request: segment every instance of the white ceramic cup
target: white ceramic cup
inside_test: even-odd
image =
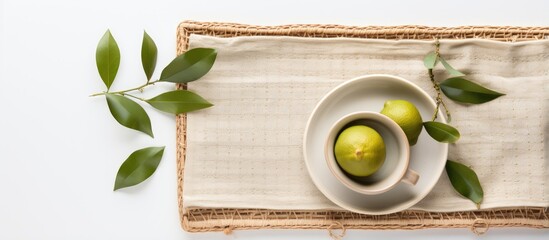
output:
[[[326,161],[331,172],[340,182],[353,191],[363,194],[372,195],[384,193],[395,187],[398,183],[403,182],[414,185],[418,182],[419,174],[409,168],[410,154],[410,148],[409,143],[405,134],[398,124],[386,116],[379,113],[365,111],[351,113],[337,120],[330,129],[324,149]],[[354,125],[364,125],[372,128],[378,132],[383,138],[386,148],[386,158],[380,169],[370,176],[364,177],[353,176],[345,172],[341,168],[337,162],[334,155],[334,146],[337,138],[344,129]]]

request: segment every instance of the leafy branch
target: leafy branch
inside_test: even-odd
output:
[[[436,107],[431,121],[425,122],[423,124],[426,130],[431,137],[439,142],[450,143],[454,143],[458,141],[460,137],[459,131],[455,128],[447,124],[440,122],[435,122],[441,105],[444,109],[449,123],[451,120],[451,115],[442,97],[443,94],[450,99],[454,101],[466,104],[479,104],[491,101],[506,94],[504,94],[491,90],[464,78],[466,75],[452,67],[440,54],[440,44],[437,38],[435,42],[435,51],[429,52],[424,58],[424,64],[428,71],[429,77],[436,92]],[[477,175],[471,168],[449,159],[446,164],[446,171],[453,187],[458,193],[474,202],[479,209],[483,199],[483,190],[478,179]],[[436,80],[433,71],[439,61],[451,77],[441,82]]]
[[[136,91],[143,92],[145,88],[152,86],[158,83],[177,83],[182,84],[197,80],[209,72],[215,61],[217,54],[216,50],[208,48],[198,48],[190,50],[171,61],[163,70],[159,79],[151,81],[156,65],[158,52],[155,42],[145,31],[143,37],[141,53],[142,66],[147,79],[144,84],[124,90],[114,91],[110,90],[118,71],[120,62],[120,52],[117,42],[108,29],[99,41],[96,51],[96,63],[99,74],[106,87],[105,91],[93,94],[89,97],[105,96],[111,114],[122,126],[142,132],[154,138],[150,119],[143,107],[130,98],[144,102],[161,111],[173,114],[179,114],[207,108],[214,105],[197,94],[186,90],[175,90],[166,92],[149,99],[142,98],[129,93]],[[141,183],[154,173],[163,155],[164,147],[150,147],[134,151],[122,164],[117,174],[114,190],[131,186]]]
[[[437,40],[435,43],[435,51],[430,53],[425,56],[424,60],[424,64],[427,68],[429,77],[437,94],[435,98],[436,102],[436,107],[431,121],[435,121],[437,119],[439,110],[441,104],[444,108],[449,122],[451,121],[451,115],[446,105],[443,101],[439,83],[435,79],[435,75],[434,77],[433,69],[437,64],[440,58],[439,49],[440,45]]]

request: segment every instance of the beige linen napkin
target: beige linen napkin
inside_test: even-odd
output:
[[[215,104],[213,108],[188,114],[186,164],[184,175],[184,207],[295,209],[339,209],[318,191],[307,173],[302,154],[302,143],[305,124],[315,105],[330,90],[344,81],[365,74],[382,73],[400,76],[413,82],[433,96],[434,92],[422,61],[424,55],[433,49],[433,42],[410,40],[319,39],[284,37],[243,37],[225,38],[191,35],[190,48],[207,47],[216,48],[219,54],[213,69],[203,79],[189,84],[189,89],[198,93]],[[489,103],[469,106],[447,101],[453,117],[453,124],[461,131],[462,137],[458,143],[449,147],[449,158],[472,166],[478,174],[485,193],[484,208],[527,206],[549,207],[549,160],[547,150],[548,139],[549,63],[549,41],[544,40],[520,43],[506,43],[476,39],[472,40],[441,40],[441,53],[456,68],[468,74],[468,78],[507,95]],[[444,172],[431,194],[412,208],[433,211],[459,211],[476,209],[473,203],[457,195],[450,184],[447,176]],[[444,70],[436,70],[439,80],[445,77]]]

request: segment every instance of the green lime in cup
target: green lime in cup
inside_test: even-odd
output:
[[[351,175],[359,177],[365,177],[371,175],[380,169],[384,162],[386,157],[386,150],[384,141],[381,135],[375,130],[370,127],[362,125],[357,125],[346,128],[342,131],[337,138],[334,147],[334,154],[337,162],[344,171]]]

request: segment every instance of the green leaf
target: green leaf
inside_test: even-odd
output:
[[[160,81],[172,82],[177,83],[185,83],[193,81],[198,79],[205,75],[211,68],[216,59],[217,53],[215,49],[205,48],[197,48],[188,51],[185,53],[175,58],[169,65],[165,67],[161,74]]]
[[[459,140],[460,136],[460,135],[459,131],[455,128],[449,125],[440,122],[428,121],[423,123],[424,126],[426,130],[431,137],[437,141],[445,143],[454,143]]]
[[[117,44],[114,38],[111,34],[110,30],[107,30],[99,42],[96,51],[96,64],[100,75],[108,90],[114,81],[116,75],[120,64],[120,52]]]
[[[451,160],[447,160],[445,168],[451,183],[455,190],[461,195],[469,199],[474,202],[479,209],[481,203],[483,199],[483,191],[476,173],[470,168],[460,163]]]
[[[462,77],[466,75],[464,74],[459,71],[455,69],[441,57],[439,57],[439,59],[442,64],[448,72],[449,73],[451,77]]]
[[[125,97],[113,94],[106,93],[107,103],[111,113],[116,120],[122,125],[129,128],[140,131],[147,134],[152,137],[154,137],[153,134],[150,119],[146,112],[140,105],[133,101]]]
[[[487,102],[495,99],[501,96],[506,95],[501,93],[488,89],[480,85],[465,79],[457,77],[458,78],[451,78],[447,79],[440,83],[440,87],[444,94],[449,98],[455,101],[465,103],[469,103],[478,104]]]
[[[150,80],[155,69],[157,60],[157,47],[155,43],[151,37],[144,31],[142,46],[141,55],[142,65],[148,80]]]
[[[114,189],[115,191],[119,189],[128,187],[136,185],[142,182],[151,176],[156,170],[162,158],[164,150],[164,147],[148,147],[136,151],[131,154],[124,162],[119,169],[116,177]]]
[[[429,52],[424,58],[424,64],[427,69],[433,69],[436,65],[438,62],[437,56],[436,52],[432,51],[434,52]]]
[[[158,109],[162,111],[175,114],[184,113],[201,109],[206,108],[214,106],[206,100],[200,96],[192,92],[184,90],[176,90],[174,91],[166,92],[148,100],[146,100],[149,104]]]

